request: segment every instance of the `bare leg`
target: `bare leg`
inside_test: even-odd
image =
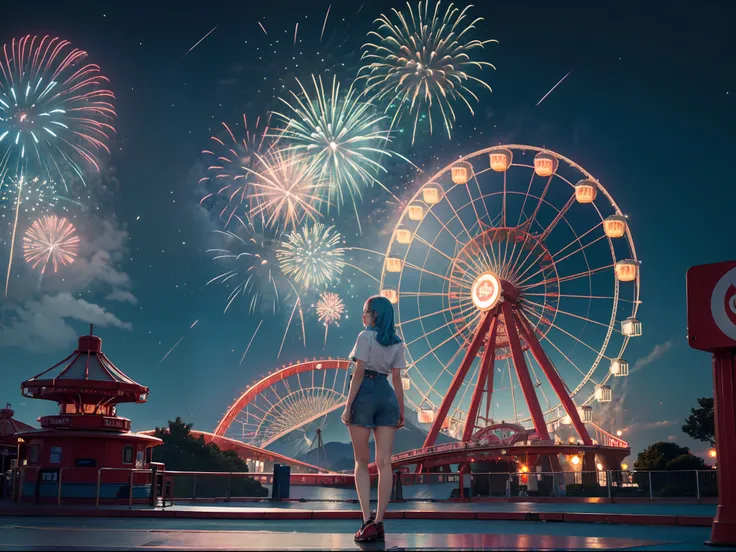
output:
[[[364,522],[370,518],[370,476],[368,467],[370,459],[369,441],[371,429],[362,426],[352,425],[348,426],[353,446],[355,462],[354,475],[356,489],[361,507]]]
[[[389,502],[393,483],[393,476],[391,462],[391,454],[396,428],[389,426],[381,426],[374,429],[376,449],[376,463],[379,475],[378,490],[378,503],[376,515],[376,524],[383,521],[385,512]]]

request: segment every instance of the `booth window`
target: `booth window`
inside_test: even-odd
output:
[[[35,444],[30,446],[29,453],[29,463],[32,465],[39,463],[40,449],[40,445]]]
[[[126,464],[132,464],[133,462],[134,451],[134,447],[130,445],[126,445],[123,449],[123,463]]]

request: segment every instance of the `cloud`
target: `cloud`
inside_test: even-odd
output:
[[[659,359],[661,357],[673,347],[673,341],[668,341],[664,343],[655,345],[654,349],[647,355],[637,360],[632,368],[630,373],[636,372]]]
[[[19,347],[32,352],[52,351],[66,348],[75,342],[78,333],[69,322],[76,321],[107,327],[113,327],[131,330],[132,325],[121,320],[99,305],[74,297],[68,292],[62,292],[55,295],[46,294],[38,300],[28,301],[21,306],[9,307],[3,315],[12,318],[8,324],[0,327],[0,346]]]
[[[111,301],[126,302],[134,305],[138,303],[138,299],[129,291],[120,289],[116,289],[106,296],[106,299]]]
[[[658,429],[675,425],[679,423],[677,420],[662,420],[653,422],[641,424],[635,424],[630,427],[637,427],[637,429],[644,430]]]
[[[17,259],[13,268],[15,276],[11,281],[10,291],[12,300],[18,303],[38,298],[39,290],[51,295],[66,292],[74,294],[84,292],[100,292],[108,294],[111,300],[122,301],[134,304],[138,301],[131,292],[132,283],[128,274],[121,269],[120,265],[127,255],[128,232],[124,228],[120,228],[113,219],[90,218],[78,223],[77,229],[81,238],[79,254],[73,263],[60,269],[58,273],[48,271],[39,285],[38,271],[33,269],[21,259]]]

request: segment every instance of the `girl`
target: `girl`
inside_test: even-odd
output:
[[[393,306],[387,298],[373,295],[364,305],[362,321],[367,329],[359,334],[349,358],[356,363],[342,420],[348,426],[354,450],[355,463],[354,478],[363,516],[363,524],[355,536],[356,542],[369,542],[384,539],[383,519],[390,497],[392,486],[391,454],[396,429],[404,427],[404,403],[401,370],[406,368],[405,345],[395,331]],[[374,517],[370,510],[369,438],[372,430],[375,437],[375,457],[379,475],[377,510]],[[390,374],[394,388],[387,382]]]

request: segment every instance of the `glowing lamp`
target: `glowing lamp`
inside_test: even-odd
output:
[[[642,335],[642,325],[640,321],[635,318],[627,318],[621,322],[621,331],[624,336],[629,337],[637,337]]]
[[[317,370],[321,370],[323,367],[322,363],[317,363],[315,367]]]
[[[386,270],[389,272],[400,272],[402,269],[402,262],[400,258],[395,258],[387,257],[385,261]]]
[[[582,406],[579,410],[579,414],[581,419],[584,423],[588,423],[593,421],[592,408],[591,406]]]
[[[572,464],[577,466],[578,465],[580,464],[580,458],[577,456],[573,456],[571,459]]]
[[[638,262],[628,259],[626,260],[618,261],[615,266],[615,274],[619,281],[626,282],[634,281],[637,277],[638,273]]]
[[[442,197],[442,193],[440,189],[434,186],[425,187],[422,191],[423,201],[429,205],[433,205],[439,203]]]
[[[711,458],[716,458],[717,454],[716,450],[714,449],[710,449],[708,452],[708,456]]]
[[[604,220],[603,225],[606,236],[610,238],[620,238],[625,234],[627,227],[626,217],[619,215],[612,215]]]
[[[418,205],[410,205],[408,208],[408,215],[410,220],[418,221],[422,220],[424,214],[424,210],[422,206]]]
[[[606,385],[600,385],[595,388],[595,398],[598,402],[603,403],[607,403],[612,401],[612,391],[610,386]]]
[[[597,463],[596,466],[599,471],[603,471],[603,465],[601,463]]]
[[[522,465],[521,468],[521,472],[524,473],[528,473],[529,471],[529,467],[525,465]]]
[[[627,361],[621,358],[616,358],[611,361],[610,370],[611,374],[618,377],[628,376],[629,372],[629,365]]]
[[[388,299],[392,304],[396,304],[398,301],[398,295],[396,290],[392,289],[382,289],[380,295]]]
[[[401,378],[402,384],[402,388],[405,392],[409,390],[411,386],[411,381],[408,375],[402,375]]]
[[[569,436],[568,443],[571,444],[575,444],[575,437],[571,436],[570,438]]]
[[[616,433],[617,436],[620,437],[622,436],[622,432],[621,430],[617,430]]]
[[[536,175],[543,177],[548,177],[554,174],[558,166],[558,162],[556,158],[550,154],[543,152],[539,152],[534,159],[534,167]]]
[[[628,470],[628,464],[624,463],[621,464],[621,469],[624,471]]]
[[[470,175],[470,165],[467,163],[459,163],[451,168],[451,174],[453,183],[460,185],[466,184],[469,179]]]
[[[435,419],[435,413],[434,409],[428,408],[420,408],[418,412],[418,422],[422,424],[432,424]]]
[[[593,180],[585,179],[578,182],[575,186],[575,197],[577,202],[583,204],[593,203],[597,195],[597,185]]]
[[[497,172],[505,172],[511,165],[513,157],[511,151],[506,149],[500,149],[491,152],[489,155],[490,159],[490,165],[493,170]]]
[[[396,241],[400,244],[410,244],[412,240],[412,232],[407,229],[398,229],[396,232]]]

